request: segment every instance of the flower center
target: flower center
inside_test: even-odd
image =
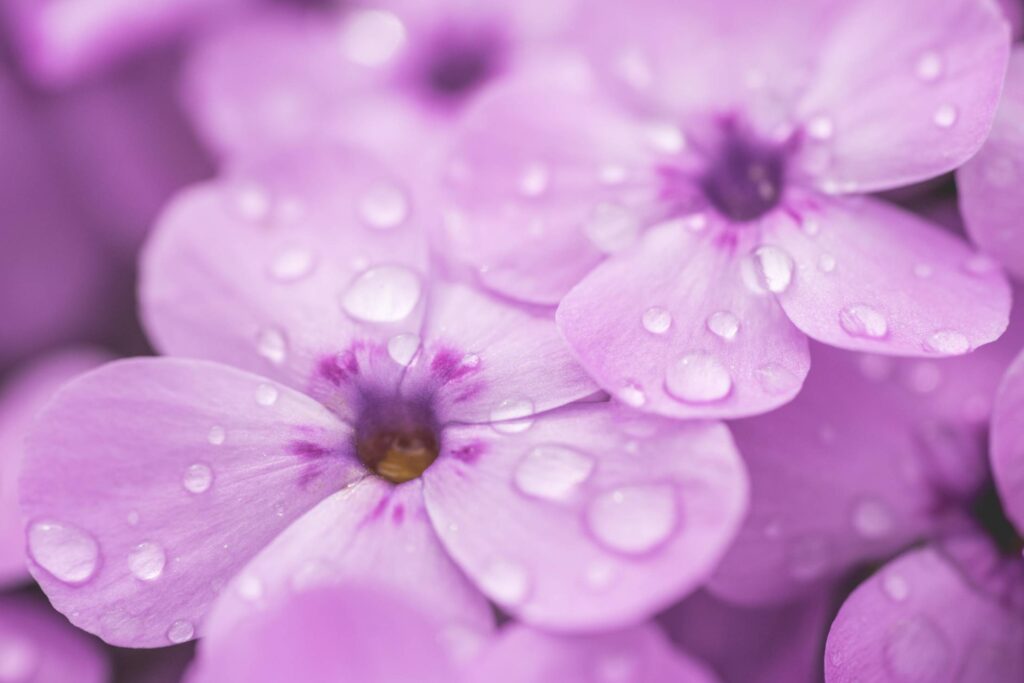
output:
[[[358,421],[355,435],[357,456],[368,469],[387,481],[398,484],[420,477],[437,458],[440,451],[438,433],[428,410],[406,406],[378,411],[370,411]]]
[[[700,185],[707,199],[721,214],[737,222],[746,222],[756,220],[776,207],[779,202],[785,178],[785,152],[777,147],[761,143],[742,134],[733,124],[728,124],[717,148],[711,157],[709,166],[700,180]]]
[[[425,89],[430,96],[436,100],[452,102],[460,100],[474,91],[495,75],[500,70],[503,51],[501,38],[492,31],[468,32],[444,30],[435,37],[432,46],[423,62],[421,78]]]

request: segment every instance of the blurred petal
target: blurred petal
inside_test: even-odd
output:
[[[1024,530],[1024,353],[1013,362],[1000,387],[992,417],[991,446],[991,464],[996,483],[1006,512],[1018,530]]]
[[[65,683],[72,680],[78,683],[104,683],[109,680],[110,672],[107,660],[97,641],[70,626],[65,619],[44,602],[33,597],[5,595],[0,597],[0,675],[4,680],[13,682],[28,681],[32,683]]]

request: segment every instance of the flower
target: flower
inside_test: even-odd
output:
[[[141,292],[143,317],[156,347],[176,357],[113,362],[69,384],[46,409],[31,437],[20,488],[31,570],[55,606],[76,624],[117,645],[159,646],[196,636],[216,598],[218,619],[231,624],[298,587],[358,578],[393,588],[445,622],[480,631],[494,619],[484,595],[529,623],[557,630],[591,630],[635,623],[702,583],[726,547],[745,510],[745,471],[723,424],[678,422],[629,413],[617,405],[590,400],[596,388],[568,354],[547,312],[512,306],[437,276],[425,247],[424,227],[437,213],[403,178],[359,152],[305,149],[238,169],[237,174],[190,190],[170,205],[144,253]]]
[[[773,3],[647,0],[632,3],[606,2],[586,14],[577,27],[595,74],[522,77],[488,94],[467,114],[448,167],[446,235],[450,250],[478,269],[483,284],[511,297],[558,306],[558,325],[582,364],[602,387],[643,410],[677,417],[746,416],[776,408],[795,397],[809,368],[807,336],[834,346],[889,354],[939,356],[964,353],[998,337],[1006,326],[1010,289],[996,266],[975,257],[966,245],[902,210],[862,194],[905,185],[952,170],[979,149],[993,120],[1009,52],[1007,27],[994,4],[974,0],[834,3],[809,0],[788,4],[783,12]]]

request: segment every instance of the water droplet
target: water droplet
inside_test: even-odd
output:
[[[640,230],[639,222],[631,212],[616,204],[608,203],[601,203],[595,207],[589,219],[585,224],[584,229],[587,236],[597,249],[605,253],[614,253],[622,250],[632,245],[636,240]]]
[[[951,663],[950,647],[945,637],[935,624],[923,616],[918,616],[911,618],[894,621],[883,649],[883,657],[886,668],[896,681],[903,683],[930,683],[934,681],[947,680]]]
[[[65,583],[78,584],[88,581],[95,573],[99,564],[99,547],[95,539],[88,533],[71,525],[54,522],[45,521],[33,523],[28,530],[28,549],[32,559],[57,579]]]
[[[615,69],[618,77],[634,89],[641,90],[650,86],[653,82],[653,73],[649,63],[646,58],[638,49],[625,49],[617,56]]]
[[[800,225],[804,233],[813,237],[820,233],[820,224],[817,219],[808,216],[801,219]]]
[[[647,133],[650,144],[657,151],[666,154],[676,154],[682,151],[686,145],[686,140],[682,132],[679,127],[672,124],[662,123],[658,123],[649,126]]]
[[[720,361],[708,354],[696,353],[686,355],[670,366],[666,372],[666,390],[675,398],[691,403],[708,403],[724,399],[732,391],[732,378]]]
[[[888,325],[884,316],[874,308],[861,304],[846,306],[839,314],[839,324],[844,331],[854,337],[877,339],[884,338],[888,333]]]
[[[194,633],[194,626],[190,621],[184,620],[177,620],[172,623],[167,632],[167,637],[170,642],[176,644],[183,643],[193,638]]]
[[[354,63],[364,66],[372,67],[384,65],[394,57],[405,42],[406,34],[404,24],[392,13],[378,10],[359,10],[348,13],[348,19],[342,28],[340,37],[342,50],[346,57]]]
[[[909,595],[909,584],[903,576],[894,572],[888,572],[883,575],[882,580],[882,587],[886,595],[895,602],[903,602]]]
[[[611,583],[615,577],[615,566],[608,561],[602,560],[590,564],[586,569],[585,580],[589,587],[596,590],[601,590],[607,588]]]
[[[993,156],[984,162],[984,174],[987,181],[996,188],[1007,188],[1017,183],[1018,177],[1017,165],[1014,159],[1006,156]]]
[[[782,249],[774,246],[766,245],[755,250],[753,254],[761,285],[767,290],[774,293],[781,293],[786,291],[791,283],[794,271],[794,263],[788,253]]]
[[[235,188],[234,199],[234,207],[238,214],[243,218],[250,221],[260,221],[268,216],[272,203],[268,193],[260,186],[254,183],[244,183]]]
[[[399,226],[406,220],[409,210],[408,200],[405,193],[399,188],[390,184],[383,183],[371,186],[362,196],[359,202],[359,212],[361,217],[370,227],[378,229],[390,229]]]
[[[213,475],[212,469],[205,464],[197,463],[189,466],[186,470],[183,481],[183,484],[186,490],[192,493],[197,494],[203,493],[209,489],[212,483]]]
[[[262,384],[257,388],[256,397],[256,402],[263,406],[271,406],[275,404],[278,398],[279,394],[278,390],[274,386],[267,384]]]
[[[362,273],[351,284],[344,295],[342,301],[343,308],[352,317],[367,322],[388,323],[401,321],[410,315],[420,300],[421,292],[420,278],[415,272],[403,266],[388,265],[375,267]]]
[[[634,381],[627,381],[623,388],[617,394],[618,398],[626,404],[633,407],[641,407],[646,403],[647,398],[641,385]]]
[[[524,170],[519,180],[519,190],[525,197],[537,197],[543,194],[546,190],[548,186],[550,178],[550,173],[547,167],[540,163],[535,162],[528,165]]]
[[[304,278],[312,272],[316,262],[313,252],[305,248],[293,247],[284,250],[274,258],[270,265],[269,270],[271,276],[278,281],[286,283],[295,282]]]
[[[799,387],[800,383],[799,377],[787,368],[777,363],[769,363],[758,368],[755,372],[755,376],[763,390],[770,395],[778,396],[792,392]]]
[[[239,595],[245,600],[253,602],[258,600],[263,597],[264,591],[263,582],[257,577],[253,575],[247,574],[240,577],[237,584],[236,589]]]
[[[482,590],[499,603],[515,605],[523,602],[528,594],[530,587],[529,577],[525,569],[519,565],[508,561],[495,561],[489,565],[480,580]]]
[[[514,472],[513,479],[520,491],[534,497],[550,500],[565,500],[576,490],[579,485],[587,480],[594,468],[594,461],[590,456],[568,447],[555,444],[547,444],[534,447],[521,459]]]
[[[663,334],[667,332],[672,322],[672,316],[666,309],[659,307],[651,307],[646,310],[642,317],[642,323],[644,328],[649,332],[653,334]]]
[[[978,276],[982,276],[990,274],[997,271],[999,267],[998,263],[990,257],[984,254],[974,254],[965,261],[964,266],[964,270],[970,274]]]
[[[388,354],[393,361],[399,365],[404,366],[408,366],[412,361],[420,347],[420,339],[418,335],[414,334],[400,334],[392,337],[388,340],[387,347]]]
[[[893,522],[889,508],[883,501],[872,499],[864,499],[856,503],[852,515],[852,523],[858,534],[867,539],[878,539],[887,535],[892,531]]]
[[[737,336],[740,326],[739,320],[733,313],[726,311],[718,311],[709,316],[706,322],[706,326],[713,334],[726,341],[732,341]]]
[[[601,494],[592,500],[586,510],[587,523],[594,536],[609,549],[628,554],[642,554],[652,551],[667,541],[679,523],[679,512],[674,488],[668,484],[624,486]]]
[[[708,226],[708,218],[706,213],[701,212],[697,212],[684,217],[681,220],[683,227],[692,232],[697,233],[701,232]]]
[[[829,254],[823,254],[819,257],[818,264],[818,269],[825,273],[830,273],[834,271],[837,265],[836,258]]]
[[[279,365],[283,363],[287,356],[287,342],[283,332],[275,328],[269,328],[260,332],[257,341],[257,350],[260,356],[265,358],[275,365]]]
[[[518,433],[527,430],[533,423],[532,416],[535,411],[533,402],[527,398],[510,398],[502,401],[491,410],[490,417],[493,429],[502,433]]]
[[[599,177],[602,183],[613,185],[621,183],[627,178],[627,171],[625,167],[615,164],[605,164],[599,168]]]
[[[824,574],[830,563],[830,550],[828,542],[824,537],[816,535],[809,535],[794,540],[789,546],[788,565],[791,576],[798,581],[810,581],[818,578]]]
[[[971,351],[971,345],[969,339],[963,334],[954,330],[941,330],[932,334],[926,341],[924,345],[925,350],[936,353],[946,355],[961,355]]]
[[[929,264],[919,263],[913,267],[913,274],[917,277],[923,279],[931,277],[935,271]]]
[[[131,572],[134,576],[143,581],[155,581],[162,575],[166,562],[166,557],[162,548],[157,544],[150,542],[143,542],[136,546],[128,556],[128,565]]]
[[[809,136],[816,140],[822,141],[830,139],[834,133],[834,121],[829,117],[822,114],[811,119],[807,125],[807,131]]]
[[[941,76],[943,69],[943,64],[940,55],[934,51],[927,51],[918,58],[915,68],[916,75],[924,82],[934,82]]]
[[[950,128],[956,123],[958,116],[957,108],[950,104],[943,104],[938,107],[935,112],[933,118],[935,125],[941,128]]]
[[[140,516],[138,512],[132,509],[127,515],[127,521],[130,526],[136,526],[140,520]]]
[[[212,426],[208,434],[208,442],[212,445],[220,445],[224,443],[226,439],[226,432],[224,428],[220,426]]]

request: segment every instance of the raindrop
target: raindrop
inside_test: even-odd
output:
[[[494,429],[502,433],[518,433],[527,430],[533,423],[532,416],[535,411],[533,402],[527,398],[509,398],[502,401],[490,411],[490,420]]]
[[[514,472],[513,479],[519,490],[530,496],[550,500],[565,500],[584,482],[588,479],[594,468],[594,461],[590,456],[568,447],[555,444],[535,446],[521,459]]]
[[[256,402],[263,406],[271,406],[275,404],[278,398],[279,394],[278,390],[274,386],[267,384],[262,384],[257,388],[256,397]]]
[[[913,267],[913,274],[917,277],[923,279],[931,277],[934,273],[934,269],[929,264],[919,263]]]
[[[876,539],[884,537],[892,531],[893,523],[890,511],[886,504],[879,500],[865,499],[858,502],[853,509],[852,518],[852,523],[858,534],[867,539]]]
[[[761,283],[764,288],[773,293],[781,293],[786,291],[791,283],[794,271],[794,263],[788,253],[778,247],[766,245],[755,250],[753,254]]]
[[[846,306],[839,314],[839,324],[846,333],[854,337],[877,339],[884,338],[888,333],[888,325],[884,316],[874,308],[861,304]]]
[[[601,494],[592,500],[586,510],[586,520],[593,535],[605,546],[614,551],[629,554],[642,554],[652,551],[667,541],[679,523],[679,512],[674,488],[669,483],[625,486]]]
[[[192,623],[186,620],[177,620],[172,623],[167,632],[167,637],[170,642],[176,644],[183,643],[193,638],[194,633],[194,627]]]
[[[266,191],[258,185],[253,183],[246,183],[236,188],[234,196],[234,207],[238,214],[243,218],[250,221],[260,221],[268,216],[272,202]]]
[[[934,82],[941,76],[943,69],[943,65],[942,60],[939,54],[933,51],[927,51],[919,57],[915,67],[915,71],[918,78],[925,82]]]
[[[162,575],[166,562],[166,557],[162,548],[157,544],[150,542],[143,542],[134,548],[128,557],[128,565],[131,572],[134,576],[143,581],[155,581]]]
[[[958,116],[957,108],[950,104],[943,104],[936,109],[933,118],[935,125],[941,128],[950,128],[956,123]]]
[[[701,353],[693,353],[682,357],[668,368],[665,379],[667,392],[679,400],[691,403],[709,403],[723,399],[731,392],[733,382],[729,373],[719,360],[710,355]]]
[[[998,270],[998,263],[990,257],[984,254],[974,254],[964,262],[964,268],[968,273],[978,276],[983,276],[994,272]]]
[[[421,285],[419,276],[407,267],[395,265],[376,266],[362,273],[352,282],[342,298],[342,305],[347,314],[355,318],[367,322],[388,323],[401,321],[410,315],[418,303],[421,295]]]
[[[809,136],[814,139],[821,141],[830,139],[834,133],[834,122],[829,116],[820,115],[813,118],[808,122],[807,129]]]
[[[99,562],[99,547],[95,539],[87,533],[73,526],[56,522],[45,521],[33,523],[28,530],[28,549],[33,560],[60,581],[71,584],[79,584],[89,580],[96,572]]]
[[[798,581],[809,581],[817,579],[824,574],[829,565],[830,550],[828,542],[824,537],[816,535],[809,535],[794,540],[789,547],[788,564],[791,576]]]
[[[726,341],[732,341],[737,336],[740,326],[739,319],[733,313],[726,311],[718,311],[709,316],[706,322],[706,326],[713,334]]]
[[[392,13],[378,10],[361,10],[351,12],[341,34],[341,45],[346,58],[359,65],[372,67],[384,65],[393,58],[405,41],[406,34],[404,24]]]
[[[237,592],[244,600],[251,601],[256,601],[263,597],[264,591],[264,587],[262,582],[258,577],[248,574],[239,578],[237,586]]]
[[[519,604],[525,600],[530,588],[529,576],[524,568],[517,564],[506,561],[496,561],[489,565],[480,580],[482,589],[497,602],[512,605]]]
[[[759,383],[766,393],[777,396],[791,392],[800,385],[800,381],[796,374],[780,364],[770,363],[760,367],[754,372]]]
[[[620,165],[614,164],[605,164],[599,168],[599,177],[602,182],[609,185],[614,185],[625,181],[627,174],[626,168]]]
[[[677,126],[670,124],[660,123],[649,126],[648,131],[648,139],[651,145],[655,150],[665,154],[676,154],[682,151],[686,145],[686,140],[681,130]]]
[[[607,203],[601,203],[595,207],[589,219],[585,224],[584,229],[587,236],[597,249],[605,253],[615,253],[628,247],[635,242],[639,233],[640,226],[633,214],[617,204]]]
[[[929,336],[924,345],[925,350],[944,355],[961,355],[966,353],[971,350],[971,345],[969,340],[964,334],[954,330],[940,330]]]
[[[390,229],[399,226],[406,220],[409,211],[408,200],[404,192],[398,187],[388,184],[378,184],[370,187],[363,195],[359,201],[359,212],[362,219],[371,227],[377,229]]]
[[[208,437],[208,442],[212,445],[220,445],[224,443],[226,439],[226,432],[224,428],[220,426],[214,426],[209,430]]]
[[[823,254],[819,257],[818,264],[818,269],[825,273],[830,273],[834,271],[837,265],[836,258],[829,254]]]
[[[882,579],[882,588],[886,595],[895,602],[903,602],[909,595],[909,582],[901,575],[894,572],[889,572],[884,575]]]
[[[945,637],[935,624],[923,616],[917,616],[912,618],[898,620],[893,624],[883,649],[883,656],[886,668],[894,678],[902,683],[925,683],[947,679],[951,662],[950,647]]]
[[[209,489],[212,483],[213,475],[211,468],[204,464],[197,463],[189,466],[186,470],[183,481],[183,484],[186,490],[192,493],[197,494],[203,493]]]
[[[387,345],[387,350],[390,357],[397,364],[403,366],[408,366],[412,361],[420,347],[420,338],[415,334],[398,334],[389,339]]]
[[[315,265],[315,258],[312,251],[301,247],[293,247],[284,250],[273,259],[269,268],[270,275],[278,281],[286,283],[294,282],[302,279],[311,273]]]
[[[284,334],[281,330],[274,328],[269,328],[260,332],[257,341],[257,350],[260,356],[265,358],[275,365],[279,365],[283,363],[287,356],[287,343]]]
[[[525,169],[519,181],[519,190],[524,196],[531,197],[537,197],[543,194],[547,189],[549,182],[549,171],[547,167],[540,163],[531,163]]]
[[[646,403],[647,398],[641,385],[634,381],[627,381],[624,387],[619,391],[617,395],[619,399],[628,405],[634,407],[641,407]]]
[[[643,326],[649,333],[661,335],[667,332],[672,323],[672,319],[671,315],[666,309],[659,307],[651,307],[646,310],[642,317]]]

